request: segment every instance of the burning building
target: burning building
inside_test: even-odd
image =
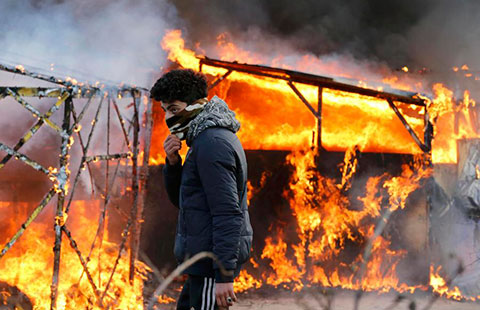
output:
[[[243,125],[239,135],[249,159],[249,198],[255,237],[252,258],[235,284],[237,291],[270,287],[283,287],[296,291],[308,286],[336,287],[357,290],[410,292],[429,289],[457,298],[475,298],[476,294],[465,294],[442,279],[436,254],[441,233],[431,228],[439,224],[431,217],[443,215],[455,195],[454,180],[466,161],[471,167],[463,174],[470,176],[472,163],[476,174],[475,158],[456,148],[458,137],[477,137],[465,124],[475,124],[474,103],[466,92],[461,105],[453,105],[453,95],[442,85],[435,85],[433,98],[429,98],[402,86],[398,79],[385,80],[389,87],[358,82],[346,77],[334,79],[279,66],[249,65],[256,62],[232,44],[227,44],[230,54],[219,60],[197,55],[185,47],[179,31],[171,31],[164,37],[163,45],[173,65],[203,71],[210,80],[210,96],[217,95],[226,99]],[[35,78],[50,84],[44,87],[0,86],[0,98],[27,115],[35,118],[2,136],[0,177],[8,190],[1,192],[2,219],[10,224],[1,230],[2,250],[0,257],[1,279],[2,301],[13,305],[18,302],[44,308],[101,308],[107,306],[142,309],[146,282],[152,271],[137,257],[143,253],[167,272],[173,268],[172,248],[175,213],[164,192],[161,175],[163,160],[162,144],[167,132],[160,107],[150,102],[144,89],[132,86],[91,85],[30,73],[22,68],[1,67],[5,71]],[[452,114],[457,120],[457,129],[442,131],[441,126],[452,126]],[[462,148],[476,150],[473,143],[463,143]],[[38,146],[27,148],[39,135]],[[172,301],[163,295],[158,302]]]
[[[169,58],[175,65],[205,72],[210,79],[210,96],[217,95],[226,99],[243,124],[239,135],[249,158],[250,211],[255,232],[254,255],[236,285],[238,290],[268,286],[297,290],[314,285],[376,291],[398,291],[433,290],[455,298],[475,299],[478,294],[475,290],[463,294],[451,283],[437,279],[458,277],[458,259],[454,267],[440,267],[447,253],[455,255],[450,239],[446,244],[440,226],[446,234],[452,227],[445,224],[445,215],[455,199],[457,175],[464,165],[461,160],[457,165],[457,156],[464,158],[465,150],[457,151],[457,139],[477,137],[472,130],[477,122],[474,116],[475,104],[465,90],[464,100],[456,100],[444,85],[435,84],[430,96],[421,95],[396,77],[384,77],[382,85],[359,82],[346,77],[334,79],[300,72],[289,68],[254,65],[256,56],[219,37],[219,60],[197,55],[185,47],[179,31],[172,31],[166,35],[162,44],[169,53]],[[162,163],[161,143],[168,132],[162,124],[162,111],[154,106],[154,131],[150,164]],[[175,217],[162,211],[164,232],[173,234],[173,226],[167,224]],[[165,195],[157,194],[151,201],[166,200]],[[156,248],[158,256],[166,250],[163,245]],[[470,140],[464,144],[467,150],[473,145]],[[457,129],[450,127],[456,122]]]

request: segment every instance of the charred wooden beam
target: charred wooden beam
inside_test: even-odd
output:
[[[153,116],[152,111],[153,105],[151,100],[148,100],[148,101],[144,117],[145,124],[144,137],[144,150],[143,165],[145,172],[146,173],[142,173],[142,177],[146,182],[148,171],[149,154],[150,150],[151,142],[153,126]]]
[[[118,160],[116,165],[115,170],[113,174],[109,188],[113,188],[119,172],[120,164],[121,160]],[[115,205],[113,206],[116,210],[123,218],[128,220],[128,214],[127,214],[122,210],[120,209],[118,205]],[[106,203],[108,203],[111,197],[111,196],[110,192],[108,192],[105,198]],[[128,133],[130,133],[133,126],[129,126],[128,131]],[[122,146],[122,150],[126,145],[126,142],[124,141]]]
[[[0,260],[14,244],[23,234],[28,227],[44,209],[56,193],[55,187],[52,187],[48,193],[45,196],[38,206],[37,206],[14,236],[9,240],[0,253]]]
[[[150,90],[142,87],[127,86],[123,87],[118,87],[110,86],[105,89],[109,89],[111,94],[112,94],[112,97],[117,97],[115,98],[121,99],[124,97],[141,98],[142,94],[142,92],[147,92]],[[116,91],[116,95],[114,94]]]
[[[125,122],[120,112],[117,104],[115,100],[113,100],[114,109],[115,109],[121,127],[125,140],[127,144],[127,148],[131,148],[130,142],[128,136],[128,135],[125,129]]]
[[[200,57],[200,65],[205,65],[222,68],[229,70],[282,80],[289,81],[326,88],[358,94],[387,100],[388,99],[414,105],[422,106],[426,106],[424,99],[417,97],[415,93],[410,93],[403,95],[375,90],[361,87],[339,82],[332,78],[283,69],[259,65],[241,64],[237,62],[233,62],[211,59],[207,57]]]
[[[140,97],[142,91],[148,91],[148,89],[141,87],[129,85],[125,85],[115,86],[101,83],[101,88],[96,86],[91,85],[84,83],[77,83],[71,80],[67,79],[63,79],[53,76],[37,73],[31,72],[23,68],[16,68],[0,64],[0,70],[11,73],[18,74],[60,85],[70,88],[81,89],[80,93],[85,93],[89,90],[93,90],[97,91],[101,89],[107,91],[108,91],[112,94],[116,93],[116,97],[117,96],[121,97],[133,95],[132,96]],[[78,92],[74,90],[71,95]]]
[[[0,150],[4,151],[9,155],[15,157],[15,158],[20,160],[34,169],[38,171],[42,172],[47,175],[50,175],[50,171],[46,168],[42,166],[42,165],[31,159],[27,156],[18,152],[4,144],[0,142]]]
[[[430,121],[430,117],[428,112],[426,108],[425,107],[424,116],[424,144],[429,153],[432,149],[432,143],[434,132],[433,124]]]
[[[87,140],[87,144],[85,145],[84,152],[84,156],[86,156],[86,154],[89,148],[92,137],[99,119],[100,111],[105,98],[105,95],[100,101],[96,111],[94,119],[92,121],[92,126]]]
[[[72,127],[71,125],[71,130],[75,131],[79,140],[80,144],[83,154],[85,154],[85,147],[82,136],[81,137],[80,131],[77,126],[79,126],[79,117],[76,116],[75,108],[76,107],[72,106],[72,116],[74,121],[74,125]],[[82,168],[81,164],[78,170],[77,169],[77,174],[74,180],[71,193],[66,209],[66,213],[68,213],[70,205],[72,201],[75,192],[77,181],[78,183],[78,178],[81,172],[80,169]],[[89,172],[90,182],[93,186],[93,178],[91,169],[90,165],[87,165],[88,170]],[[85,106],[82,112],[86,111]],[[87,106],[90,102],[90,99],[88,103],[87,101]],[[83,156],[82,159],[83,161]]]
[[[108,280],[106,284],[102,294],[100,298],[100,303],[102,303],[104,298],[107,294],[109,288],[117,267],[120,260],[128,238],[130,229],[133,219],[130,217],[125,228],[124,229],[122,233],[122,239],[119,247],[119,251]]]
[[[74,123],[71,129],[72,131],[75,126],[79,125],[83,118],[90,105],[93,100],[91,100],[95,97],[94,94],[92,94],[78,116],[78,118],[75,112],[74,105],[72,111],[72,115],[74,118]],[[103,94],[102,95],[103,97]]]
[[[98,246],[100,250],[98,256],[98,281],[100,288],[102,285],[102,270],[101,249],[103,245],[106,214],[107,210],[109,194],[109,166],[108,160],[112,160],[110,153],[110,129],[111,131],[110,122],[112,99],[109,97],[107,107],[107,136],[106,153],[108,153],[104,157],[107,162],[105,166],[105,181],[104,198],[103,207],[101,213],[99,217],[99,221],[96,235],[98,235],[99,242],[99,246]],[[121,158],[122,154],[114,154],[114,157]],[[95,156],[96,160],[99,157]]]
[[[61,228],[65,222],[65,217],[64,219],[65,212],[64,208],[65,196],[67,194],[69,175],[67,167],[69,160],[68,156],[69,148],[69,138],[63,137],[60,151],[59,172],[61,175],[57,176],[58,182],[58,188],[57,186],[58,196],[56,214],[54,224],[55,239],[54,246],[54,262],[51,289],[51,310],[56,310],[56,306],[58,290],[59,276],[61,252],[61,247],[62,235]],[[66,101],[64,107],[64,115],[62,129],[66,132],[68,132],[70,128],[70,121],[73,102],[70,96]]]
[[[67,98],[69,94],[66,91],[59,100],[44,114],[40,117],[35,125],[31,127],[29,131],[21,138],[13,148],[14,151],[18,151],[26,142],[30,140],[33,136],[45,122],[45,119],[49,119],[51,115],[57,111]],[[7,154],[0,162],[0,169],[4,167],[7,162],[12,158],[12,154]]]
[[[102,160],[108,161],[113,160],[127,158],[133,157],[131,153],[118,153],[116,154],[96,155],[85,157],[84,158],[84,163],[94,162]]]
[[[135,241],[131,243],[135,245],[134,251],[136,251],[136,255],[138,255],[140,246],[140,239],[142,228],[142,224],[144,221],[144,205],[146,200],[147,194],[147,182],[149,170],[149,155],[150,149],[153,124],[152,105],[152,101],[148,100],[145,112],[143,118],[145,122],[145,127],[143,134],[143,162],[139,172],[139,184],[138,205],[137,216],[136,220],[138,227],[134,234],[132,234],[132,238]]]
[[[83,167],[85,163],[84,164],[84,159],[86,155],[89,148],[92,137],[97,124],[100,112],[104,99],[104,97],[102,97],[97,108],[94,118],[92,121],[92,126],[90,130],[86,145],[84,145],[80,133],[77,133],[81,144],[83,155],[82,159],[80,163],[73,183],[72,190],[65,212],[68,213],[72,202],[77,183]],[[93,183],[92,174],[88,163],[86,163],[89,170],[92,189],[93,192]],[[72,114],[75,120],[75,113]]]
[[[82,110],[79,116],[77,118],[74,105],[72,105],[72,115],[74,123],[71,127],[70,132],[76,132],[77,136],[79,140],[82,152],[85,157],[86,151],[85,144],[84,144],[82,136],[80,132],[81,128],[80,122],[82,119],[91,102],[92,97],[88,101]],[[75,178],[74,183],[72,190],[66,209],[66,213],[68,213],[69,208],[72,201],[79,175],[83,167],[82,162],[83,164],[84,157],[82,157],[82,160],[78,170],[77,169],[77,174]],[[87,168],[89,173],[90,183],[93,190],[93,185],[94,183],[93,178],[93,174],[90,166],[87,162]],[[93,125],[92,128],[93,131]]]
[[[419,146],[422,151],[426,153],[430,151],[430,149],[424,144],[422,142],[415,132],[408,123],[404,116],[402,115],[394,103],[391,99],[387,99],[388,102],[390,107],[391,107],[402,123],[414,140],[417,145]]]
[[[319,113],[316,111],[315,110],[308,101],[303,95],[296,87],[292,82],[293,81],[288,81],[288,84],[295,93],[306,106],[314,115],[317,119],[321,117]]]
[[[47,75],[30,72],[22,68],[18,68],[18,67],[15,68],[8,66],[0,64],[0,70],[11,73],[18,74],[45,81],[57,84],[59,84],[63,85],[64,81],[60,79],[53,76],[49,76]]]
[[[64,132],[61,128],[48,118],[46,118],[35,108],[30,104],[24,100],[22,98],[19,94],[14,92],[11,88],[7,88],[6,92],[13,97],[19,103],[26,109],[33,114],[33,116],[44,121],[44,122],[58,133],[64,138],[68,136],[65,131]]]
[[[83,98],[89,98],[98,94],[103,93],[103,91],[97,88],[83,87],[77,87],[72,88],[62,87],[6,87],[0,87],[0,99],[2,99],[8,95],[7,90],[8,88],[23,97],[49,98],[54,98],[62,96],[67,89],[71,89],[71,96],[76,99]]]
[[[100,292],[94,282],[90,272],[89,271],[87,265],[87,263],[83,257],[81,252],[78,247],[76,242],[73,238],[70,231],[69,231],[65,225],[64,224],[61,228],[61,229],[65,235],[66,235],[70,242],[70,244],[72,248],[76,253],[80,261],[83,268],[83,272],[87,275],[87,278],[97,298],[101,297],[100,296]]]
[[[208,86],[208,91],[209,91],[215,87],[225,79],[232,73],[232,70],[228,70],[225,74],[215,80],[212,84]]]
[[[53,87],[49,88],[45,87],[0,87],[0,94],[7,95],[7,89],[9,89],[23,97],[36,97],[40,98],[47,97],[55,98],[63,95],[65,88],[59,87]]]
[[[134,265],[138,255],[139,243],[136,241],[140,238],[136,235],[140,233],[140,221],[138,211],[139,182],[138,169],[139,134],[140,129],[138,105],[134,97],[133,108],[134,106],[133,129],[133,145],[132,168],[132,182],[133,202],[131,212],[131,219],[133,220],[132,233],[130,247],[130,262],[129,279],[130,283],[133,283],[135,267]]]
[[[317,111],[318,116],[317,119],[317,146],[319,150],[323,149],[322,144],[322,117],[323,97],[323,89],[322,87],[318,87],[318,92]]]

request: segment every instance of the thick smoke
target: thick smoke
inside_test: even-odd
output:
[[[471,69],[480,68],[480,59],[476,56],[480,47],[477,39],[480,29],[480,2],[473,0],[448,1],[444,0],[390,1],[372,0],[368,1],[356,0],[345,2],[318,0],[289,1],[245,0],[241,1],[163,0],[80,1],[74,0],[5,0],[0,3],[0,61],[10,60],[48,70],[53,62],[58,70],[74,76],[85,76],[139,84],[148,87],[152,80],[152,72],[161,68],[165,61],[165,54],[159,43],[166,29],[183,27],[190,41],[190,46],[197,42],[208,52],[208,47],[215,45],[218,35],[225,32],[230,34],[236,44],[254,46],[256,52],[274,55],[281,52],[285,55],[312,55],[324,58],[341,56],[350,63],[384,65],[392,69],[398,69],[406,65],[415,70],[426,68],[433,74],[444,79],[446,74],[451,74],[453,66],[469,65]]]
[[[0,2],[0,62],[15,65],[20,64],[35,71],[47,70],[56,76],[68,75],[93,82],[97,80],[117,82],[119,81],[149,87],[155,70],[160,71],[166,59],[165,54],[159,45],[165,29],[175,24],[176,16],[175,8],[165,1],[132,1],[128,0],[114,1],[99,1],[93,0],[71,1],[37,0],[6,0]]]
[[[255,44],[265,50],[276,51],[281,41],[283,53],[288,53],[288,49],[293,49],[300,55],[313,55],[322,59],[334,59],[345,66],[344,70],[350,72],[360,66],[370,73],[385,69],[396,70],[406,66],[415,71],[428,72],[428,80],[446,83],[455,88],[459,84],[451,68],[466,64],[473,70],[480,68],[480,59],[476,56],[480,48],[477,38],[480,27],[480,2],[473,0],[452,1],[442,0],[430,0],[408,1],[397,0],[387,1],[376,0],[366,1],[360,0],[344,1],[310,0],[293,1],[287,0],[270,1],[266,0],[224,1],[219,0],[209,1],[207,6],[203,1],[172,0],[185,23],[192,41],[197,42],[214,42],[219,33],[228,32],[233,36],[236,44],[240,41]],[[462,86],[474,90],[472,84]]]
[[[480,59],[476,56],[480,48],[477,38],[480,30],[480,2],[473,0],[451,1],[444,0],[392,1],[372,0],[368,1],[360,0],[347,1],[307,0],[298,1],[284,0],[273,1],[263,0],[225,1],[218,0],[209,1],[207,6],[204,1],[172,0],[176,7],[180,16],[185,22],[192,38],[196,41],[214,40],[218,34],[225,31],[241,35],[258,28],[263,33],[289,42],[297,49],[306,53],[312,53],[320,56],[332,54],[349,54],[360,60],[372,60],[386,63],[392,68],[400,68],[405,65],[420,68],[425,67],[433,71],[444,71],[465,63],[474,68],[480,67]]]
[[[175,26],[177,22],[176,9],[164,0],[129,1],[81,0],[62,1],[54,0],[1,0],[0,5],[0,63],[13,66],[22,65],[31,71],[49,74],[63,78],[70,76],[81,81],[96,82],[97,80],[111,84],[122,82],[150,88],[153,79],[166,63],[166,54],[162,49],[160,43],[166,29]],[[5,98],[0,106],[0,142],[13,147],[35,122],[35,118],[11,98]],[[50,128],[44,125],[20,151],[46,167],[58,167],[58,151],[60,147],[60,137]],[[2,171],[2,176],[33,176],[25,180],[38,179],[39,186],[22,198],[38,202],[51,185],[50,181],[40,173],[32,172],[31,168],[18,161],[11,160]],[[0,72],[0,86],[52,86],[52,84],[16,75]],[[105,132],[97,128],[90,147],[91,154],[101,154],[105,152]],[[43,113],[54,103],[55,99],[47,98],[39,99],[30,98],[26,100]],[[72,157],[72,169],[75,173],[81,153],[77,137],[71,151]],[[113,123],[112,141],[122,141],[123,137],[117,123]],[[95,109],[90,107],[82,124],[83,128],[89,128]],[[0,200],[12,200],[12,193],[20,192],[1,189]],[[99,128],[106,128],[106,105],[104,104],[99,121]],[[58,124],[62,123],[63,108],[52,116],[52,120]],[[119,100],[119,104],[125,118],[132,111],[124,108],[129,102]],[[76,98],[75,102],[78,112],[86,101]],[[90,184],[89,179],[85,178],[83,184]],[[5,152],[1,151],[0,158],[4,158]],[[120,152],[112,147],[111,152]],[[116,142],[118,149],[122,143]]]

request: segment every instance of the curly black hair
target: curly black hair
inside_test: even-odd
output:
[[[158,101],[161,101],[165,103],[170,103],[178,100],[191,104],[195,101],[202,98],[207,97],[207,82],[205,77],[202,73],[196,72],[190,69],[176,69],[168,72],[158,79],[150,91],[150,97]]]

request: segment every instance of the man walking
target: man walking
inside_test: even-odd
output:
[[[241,265],[249,258],[253,232],[250,223],[247,205],[247,165],[244,150],[235,133],[239,130],[240,124],[225,102],[216,96],[207,101],[207,84],[204,75],[188,70],[173,70],[160,77],[151,90],[151,97],[160,102],[165,112],[165,119],[171,133],[164,142],[164,148],[167,157],[164,172],[165,183],[168,195],[173,204],[179,207],[179,212],[174,253],[179,262],[200,252],[205,251],[213,252],[218,259],[219,265],[209,258],[200,260],[185,271],[188,276],[177,303],[177,309],[211,310],[230,306],[237,300],[233,290],[233,279],[239,273]],[[182,146],[181,140],[185,140],[189,148],[183,166],[178,152]],[[219,263],[228,273],[224,274],[220,271]]]

